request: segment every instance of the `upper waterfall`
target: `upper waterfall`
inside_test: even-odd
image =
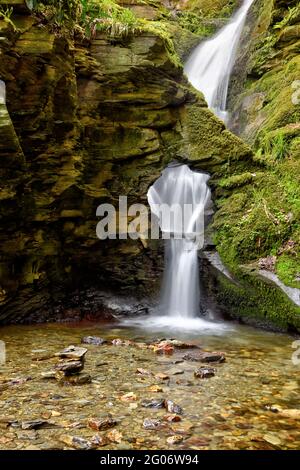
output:
[[[244,0],[242,5],[235,14],[230,22],[226,25],[212,38],[199,44],[191,54],[185,65],[185,72],[189,80],[195,88],[203,92],[209,106],[217,116],[226,121],[227,115],[226,109],[228,90],[231,73],[235,62],[237,49],[239,41],[245,22],[247,14],[254,0]]]

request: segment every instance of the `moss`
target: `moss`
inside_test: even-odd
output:
[[[194,34],[204,38],[212,35],[216,30],[216,25],[212,23],[208,23],[204,21],[203,17],[196,13],[188,11],[184,11],[178,14],[178,24],[184,29],[186,29]]]
[[[248,172],[245,173],[231,176],[231,177],[224,179],[222,179],[219,183],[221,187],[228,189],[239,187],[252,182],[256,176],[255,174]]]
[[[240,273],[239,264],[247,263],[272,254],[280,256],[289,240],[297,246],[299,238],[300,203],[300,162],[289,160],[277,163],[271,171],[259,172],[249,181],[241,186],[229,197],[221,199],[218,203],[218,210],[214,219],[213,227],[217,232],[215,238],[218,250],[223,260],[235,273]],[[280,269],[281,264],[279,261],[277,274],[281,280],[293,286],[294,270],[288,275]],[[233,183],[239,182],[240,178],[251,178],[247,174],[229,177],[229,186]],[[294,267],[299,260],[293,258],[292,263]],[[227,180],[222,180],[221,185],[225,188]],[[289,252],[288,257],[294,257]]]
[[[186,0],[184,8],[185,8],[194,12],[201,12],[202,16],[213,18],[217,18],[230,17],[235,9],[239,6],[239,0]]]
[[[284,283],[293,287],[300,288],[300,266],[299,251],[294,251],[293,255],[286,254],[286,253],[280,256],[276,264],[276,271],[279,277]]]
[[[275,286],[269,285],[253,276],[246,276],[237,284],[233,283],[223,276],[218,276],[219,292],[217,297],[219,302],[226,310],[230,310],[230,315],[239,319],[246,323],[254,324],[263,327],[273,328],[285,331],[296,331],[300,332],[300,308],[293,304],[291,302],[284,293],[277,289]]]
[[[230,173],[230,167],[232,163],[236,164],[240,160],[246,160],[251,154],[251,149],[238,138],[225,129],[224,123],[211,113],[213,112],[197,103],[188,107],[187,112],[186,127],[185,132],[189,158],[192,161],[197,161],[198,167],[201,160],[207,171],[216,171],[220,172],[222,170]]]

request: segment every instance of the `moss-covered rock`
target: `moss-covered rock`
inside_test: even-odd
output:
[[[231,179],[223,181],[223,188],[235,181],[243,181],[243,185],[238,185],[234,195],[228,198],[225,193],[219,203],[220,207],[214,222],[218,232],[216,236],[219,251],[232,270],[238,272],[240,264],[252,262],[266,256],[277,256],[275,271],[280,279],[288,285],[299,288],[299,279],[296,274],[300,271],[299,250],[299,222],[300,218],[299,191],[300,176],[299,157],[299,133],[300,109],[297,97],[298,83],[300,75],[298,26],[299,20],[299,2],[294,2],[258,0],[253,5],[245,38],[238,57],[235,74],[240,76],[239,85],[233,80],[231,91],[231,129],[252,145],[257,153],[255,159],[257,166],[254,176],[245,181],[242,173]],[[247,58],[244,54],[245,43],[251,52]]]

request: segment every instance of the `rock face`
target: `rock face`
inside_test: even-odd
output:
[[[282,329],[300,330],[300,307],[261,276],[259,270],[265,259],[273,259],[269,269],[274,278],[285,285],[282,290],[299,289],[300,258],[299,206],[300,170],[299,160],[300,150],[300,116],[299,112],[300,98],[299,25],[299,1],[278,1],[258,0],[253,3],[238,54],[230,92],[231,130],[254,148],[256,167],[249,171],[238,171],[234,176],[226,177],[221,182],[218,194],[223,193],[222,205],[216,215],[213,226],[216,231],[216,245],[223,262],[238,279],[238,284],[232,285],[224,278],[219,292],[222,304],[238,317],[253,323],[265,325],[273,324]]]
[[[1,139],[1,170],[5,184],[0,204],[2,216],[0,288],[1,322],[48,320],[58,315],[62,305],[68,305],[70,292],[83,291],[86,286],[109,287],[142,294],[155,291],[162,262],[156,248],[142,240],[116,240],[100,241],[96,236],[96,207],[102,203],[115,203],[120,195],[128,196],[128,204],[146,202],[147,189],[171,160],[190,161],[193,166],[213,173],[212,183],[215,188],[222,173],[247,165],[252,153],[249,148],[226,130],[223,125],[208,109],[202,96],[189,86],[184,77],[182,68],[171,54],[165,39],[153,33],[141,32],[124,37],[114,38],[98,32],[92,41],[71,39],[55,32],[33,15],[13,17],[16,29],[0,20],[0,78],[6,85],[6,108],[2,98],[0,124],[5,131],[5,140]],[[71,315],[80,316],[80,298],[78,294],[70,309]],[[233,162],[228,171],[228,161]],[[9,165],[2,164],[9,159]]]

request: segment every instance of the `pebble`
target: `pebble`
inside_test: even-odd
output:
[[[163,425],[161,421],[157,419],[154,419],[146,418],[143,423],[143,427],[148,430],[156,430],[160,429]]]
[[[205,379],[208,378],[215,376],[215,369],[208,367],[203,367],[196,369],[194,372],[194,376],[197,378]]]
[[[93,345],[98,346],[105,344],[107,344],[107,341],[104,339],[100,337],[94,336],[86,336],[81,339],[81,343],[85,344],[89,344]]]
[[[192,352],[188,353],[183,356],[183,359],[187,361],[202,362],[206,363],[215,362],[221,363],[225,362],[226,359],[224,354],[220,352],[201,352],[195,351],[197,352]]]
[[[175,445],[183,441],[183,437],[182,436],[174,435],[167,438],[167,443],[170,445]]]
[[[141,402],[141,406],[145,408],[164,408],[165,406],[165,400],[163,399],[146,399],[148,400],[144,400]]]
[[[183,411],[181,407],[170,400],[166,400],[165,403],[165,408],[166,408],[168,412],[173,413],[179,415],[183,414]]]
[[[111,417],[106,417],[104,418],[99,418],[101,419],[94,418],[90,418],[87,423],[88,425],[91,429],[99,431],[100,430],[105,430],[110,428],[113,427],[118,424],[118,421],[115,419]]]

